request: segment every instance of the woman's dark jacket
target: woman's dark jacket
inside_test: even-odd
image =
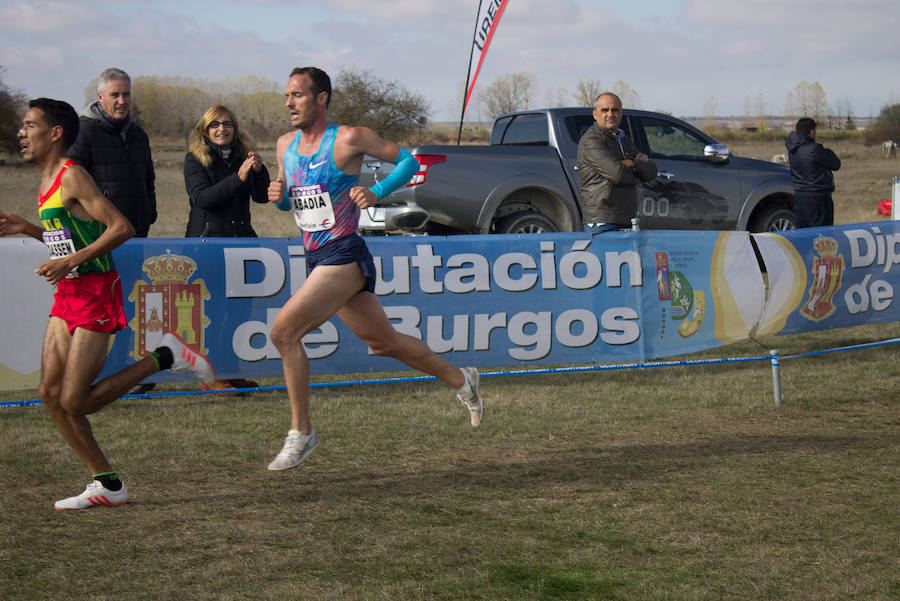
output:
[[[218,146],[204,138],[213,158],[212,163],[206,168],[190,151],[185,155],[184,172],[185,184],[191,207],[185,237],[257,237],[251,225],[249,198],[258,203],[268,203],[267,192],[270,178],[265,165],[258,174],[251,169],[246,182],[241,181],[237,173],[246,156],[240,141],[236,140],[228,160],[224,159]]]

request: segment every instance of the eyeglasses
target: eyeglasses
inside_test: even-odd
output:
[[[213,121],[208,125],[208,129],[216,129],[221,126],[227,129],[234,129],[234,121]]]

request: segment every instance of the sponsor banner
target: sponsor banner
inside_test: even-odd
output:
[[[387,237],[367,238],[378,272],[376,291],[390,320],[399,331],[424,340],[431,348],[457,365],[502,366],[637,361],[673,356],[744,340],[755,333],[790,333],[900,319],[893,301],[900,234],[896,225],[881,223],[753,236],[767,267],[763,274],[747,232],[663,231],[552,234],[521,236]],[[166,330],[174,330],[197,351],[209,356],[221,378],[282,376],[281,360],[268,335],[281,307],[306,279],[306,256],[299,238],[151,239],[130,240],[113,253],[122,280],[129,327],[115,337],[102,376],[145,357]],[[36,387],[40,365],[40,346],[51,301],[51,288],[32,272],[47,256],[47,248],[37,241],[0,240],[4,262],[3,285],[0,304],[9,325],[21,328],[0,351],[0,388]],[[303,339],[315,374],[404,370],[397,360],[375,356],[336,316]],[[154,376],[155,381],[186,380],[185,375],[165,373]]]
[[[586,233],[531,236],[388,237],[367,239],[379,273],[376,290],[390,320],[400,332],[423,340],[436,352],[461,365],[495,366],[630,361],[690,352],[745,338],[761,313],[762,301],[743,325],[723,313],[763,288],[747,233],[693,232],[622,232],[592,236]],[[300,241],[283,239],[149,240],[124,245],[114,255],[123,275],[130,329],[118,336],[104,372],[108,374],[152,350],[165,330],[174,330],[200,353],[208,354],[221,377],[281,375],[280,357],[268,334],[281,307],[306,278],[306,257]],[[336,316],[303,339],[315,373],[399,370],[405,367],[394,359],[375,356]],[[729,281],[726,270],[740,265],[742,277]],[[714,301],[724,290],[732,300],[720,306]],[[159,380],[181,378],[172,374],[160,374]],[[723,341],[720,330],[730,333]]]
[[[854,326],[869,323],[882,323],[900,320],[900,305],[894,302],[895,289],[900,283],[900,223],[891,221],[805,229],[777,234],[757,234],[755,238],[766,266],[769,286],[765,312],[758,329],[758,334],[787,334]]]

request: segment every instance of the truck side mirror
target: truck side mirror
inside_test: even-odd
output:
[[[730,151],[727,145],[721,144],[710,144],[705,146],[704,151],[704,156],[711,162],[725,162],[730,156]]]

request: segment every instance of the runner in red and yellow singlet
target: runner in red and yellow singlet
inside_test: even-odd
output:
[[[121,284],[110,253],[134,234],[133,227],[97,188],[89,174],[64,156],[78,134],[78,115],[66,102],[42,98],[31,101],[18,135],[22,157],[37,166],[42,177],[39,195],[40,226],[14,214],[0,214],[0,236],[24,234],[46,243],[51,255],[35,272],[55,288],[54,301],[44,339],[39,394],[66,442],[75,450],[92,474],[92,481],[81,494],[58,501],[54,507],[59,510],[84,509],[95,506],[116,506],[128,503],[128,492],[95,440],[87,416],[105,407],[146,377],[163,369],[190,371],[206,381],[214,381],[214,373],[207,359],[192,352],[174,333],[166,333],[157,349],[137,363],[94,383],[105,362],[111,335],[125,327]]]

